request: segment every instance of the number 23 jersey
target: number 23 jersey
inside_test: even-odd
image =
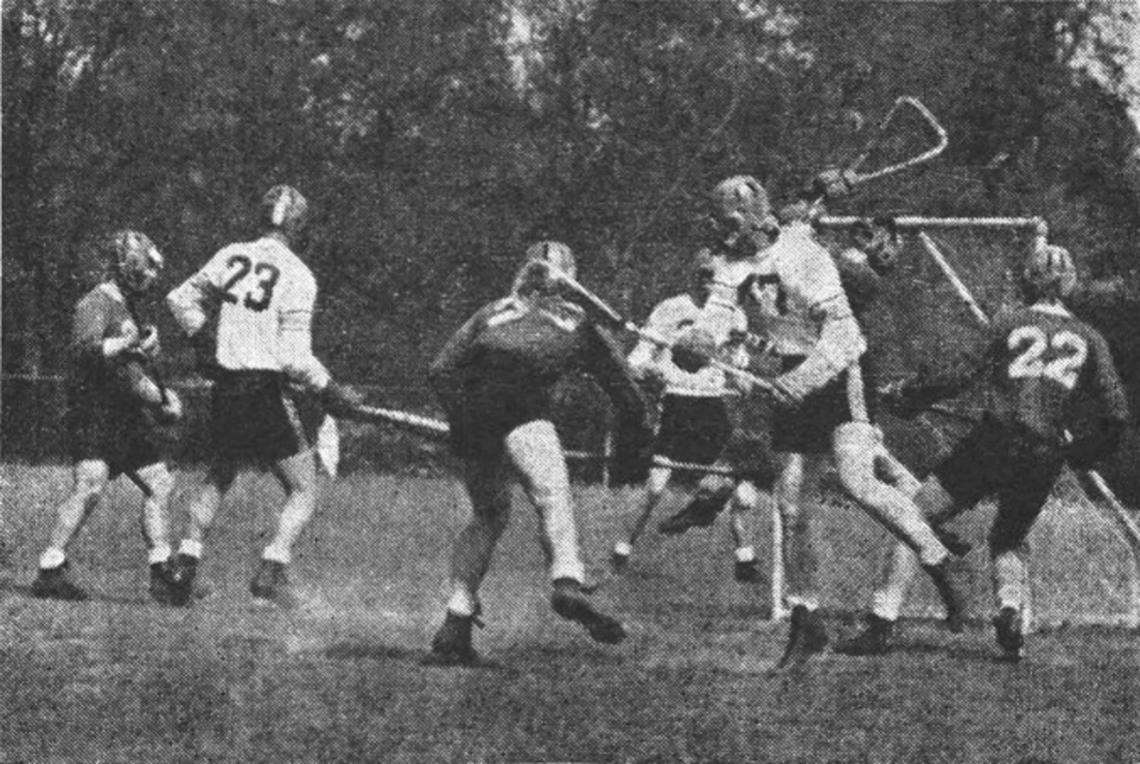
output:
[[[296,355],[295,336],[309,336],[317,290],[315,278],[306,264],[283,243],[270,236],[255,241],[231,244],[222,249],[191,279],[201,292],[216,296],[220,301],[217,331],[217,361],[223,368],[231,370],[266,370],[281,371],[288,368]]]
[[[1047,438],[1060,438],[1070,419],[1075,402],[1080,398],[1094,402],[1102,414],[1120,421],[1127,420],[1128,412],[1125,392],[1106,342],[1100,333],[1059,306],[1039,306],[1014,308],[995,317],[992,328],[990,354],[993,364],[988,409],[1006,423],[1024,426]]]

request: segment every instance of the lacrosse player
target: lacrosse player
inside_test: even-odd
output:
[[[88,599],[85,591],[69,579],[66,548],[97,505],[111,479],[125,473],[143,492],[142,531],[149,551],[151,596],[160,603],[172,604],[175,587],[170,563],[167,508],[173,480],[163,460],[156,425],[174,422],[181,416],[181,403],[177,395],[157,382],[150,365],[160,352],[157,330],[151,325],[142,325],[136,314],[136,301],[156,283],[165,261],[148,237],[135,231],[119,231],[102,242],[100,254],[107,264],[107,277],[79,300],[73,318],[68,372],[66,428],[74,464],[74,488],[59,508],[48,546],[42,554],[32,592],[37,597],[76,600]]]
[[[559,274],[575,275],[575,260],[567,245],[546,240],[530,247],[509,295],[482,308],[449,340],[430,368],[431,382],[447,414],[453,451],[464,461],[466,485],[474,516],[456,540],[451,561],[451,593],[443,623],[434,637],[428,662],[445,665],[477,662],[471,631],[481,612],[478,590],[489,567],[496,543],[510,520],[509,477],[516,475],[540,516],[543,547],[553,585],[551,605],[557,615],[580,623],[595,641],[617,644],[626,637],[621,622],[595,608],[581,589],[584,575],[564,453],[550,416],[553,387],[570,372],[587,371],[602,385],[617,408],[621,433],[613,475],[617,482],[628,482],[644,466],[652,434],[644,401],[616,343],[607,331],[590,322],[581,308],[565,299],[559,289]]]
[[[1022,616],[1028,592],[1027,537],[1066,461],[1079,469],[1088,469],[1114,450],[1126,426],[1129,414],[1125,392],[1102,334],[1070,314],[1063,303],[1076,285],[1076,270],[1067,249],[1047,245],[1033,252],[1019,276],[1024,304],[999,315],[989,328],[977,361],[938,377],[918,380],[899,389],[898,396],[913,412],[940,398],[958,394],[960,406],[980,413],[975,426],[924,481],[915,499],[931,523],[939,525],[993,495],[999,506],[989,536],[997,614],[993,620],[997,642],[1007,659],[1019,660],[1023,649]],[[836,647],[847,654],[879,654],[887,652],[914,565],[909,550],[895,548],[887,559],[882,587],[876,591],[864,631]],[[1079,435],[1074,441],[1067,435],[1070,428]]]
[[[714,271],[710,253],[701,249],[693,263],[691,291],[665,299],[652,310],[644,329],[675,345],[673,349],[642,338],[629,357],[629,365],[638,378],[663,389],[658,432],[654,446],[654,454],[675,462],[705,465],[716,463],[732,434],[726,395],[739,394],[723,370],[702,364],[701,355],[714,355],[742,369],[748,365],[749,357],[744,341],[747,335],[747,316],[738,308],[731,322],[718,326],[720,337],[696,326],[709,295]],[[690,527],[711,525],[727,498],[731,496],[731,526],[735,544],[734,578],[742,582],[757,582],[760,572],[744,516],[757,502],[756,488],[746,481],[735,482],[717,475],[715,481],[701,480],[701,489],[719,496],[717,502],[697,504],[699,511],[686,508],[660,524],[661,533],[680,534]],[[611,554],[611,566],[617,574],[625,569],[633,548],[656,506],[660,503],[674,470],[656,465],[649,470],[643,507],[630,529],[626,540],[617,542]],[[697,344],[697,363],[690,367],[685,361],[686,347]]]
[[[188,598],[203,550],[203,543],[220,504],[242,465],[249,462],[269,466],[287,494],[274,537],[263,551],[260,566],[249,587],[254,598],[288,606],[291,602],[286,573],[293,545],[314,513],[317,482],[311,435],[302,424],[299,409],[301,396],[316,396],[332,414],[360,403],[358,393],[334,381],[311,350],[311,324],[317,288],[311,270],[293,250],[303,244],[309,203],[296,189],[284,185],[271,188],[262,199],[263,235],[257,240],[226,245],[201,269],[167,296],[168,307],[199,353],[200,371],[213,379],[210,434],[214,457],[204,482],[189,504],[189,530],[179,549],[177,564],[183,596]],[[216,318],[216,330],[206,323]]]
[[[737,175],[718,184],[713,193],[713,237],[718,268],[711,304],[738,305],[744,299],[755,305],[762,331],[782,358],[784,372],[774,380],[772,392],[778,405],[773,424],[773,448],[788,455],[775,489],[785,535],[784,552],[791,620],[789,642],[779,664],[802,660],[824,649],[829,639],[819,610],[814,571],[818,563],[811,540],[810,516],[800,505],[803,484],[816,482],[828,456],[834,458],[843,488],[873,517],[916,551],[942,596],[951,628],[961,629],[961,599],[948,578],[949,553],[903,490],[879,478],[876,470],[896,464],[883,447],[881,432],[868,421],[859,360],[867,347],[831,255],[815,241],[807,220],[794,221],[781,229],[776,226],[765,190],[755,178]]]

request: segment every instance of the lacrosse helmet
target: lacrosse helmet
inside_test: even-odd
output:
[[[749,175],[738,175],[723,180],[714,189],[711,196],[711,215],[712,233],[715,243],[726,251],[750,255],[759,250],[767,247],[778,232],[778,225],[772,214],[768,194],[758,180]]]
[[[307,200],[299,191],[289,185],[278,185],[269,189],[263,197],[261,203],[262,224],[269,228],[282,231],[292,241],[298,241],[307,224],[309,207]]]
[[[867,256],[867,261],[876,272],[883,274],[893,270],[904,247],[901,234],[893,217],[881,216],[871,220],[861,219],[852,227],[852,236],[856,247]]]
[[[1076,285],[1077,279],[1076,267],[1068,250],[1057,245],[1045,245],[1034,250],[1028,259],[1020,275],[1020,279],[1022,291],[1027,300],[1032,301],[1044,299],[1063,299],[1069,297]]]
[[[132,294],[144,292],[154,284],[164,265],[164,258],[146,234],[131,230],[122,230],[109,235],[103,242],[101,247],[110,277],[125,291]]]
[[[552,240],[542,240],[527,248],[522,266],[516,276],[512,292],[516,295],[524,295],[537,291],[552,292],[557,282],[557,274],[564,274],[572,279],[576,278],[576,262],[572,250],[564,243]]]

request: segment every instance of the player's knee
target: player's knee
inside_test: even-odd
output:
[[[103,462],[90,461],[82,462],[76,466],[74,492],[85,504],[89,504],[97,500],[109,481],[109,467]]]

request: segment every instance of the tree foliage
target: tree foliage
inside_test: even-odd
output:
[[[543,0],[358,2],[353,0],[9,0],[3,14],[4,370],[58,370],[69,307],[84,283],[84,244],[107,229],[131,226],[147,231],[168,255],[171,281],[183,278],[225,242],[251,234],[251,204],[270,183],[294,182],[320,211],[309,255],[323,287],[317,349],[344,376],[414,384],[429,354],[472,307],[498,294],[527,242],[540,235],[566,239],[580,254],[587,280],[637,315],[671,286],[696,243],[703,190],[724,174],[746,171],[759,175],[779,198],[789,196],[820,167],[852,158],[897,95],[917,94],[939,115],[952,135],[952,149],[935,167],[869,188],[844,206],[858,212],[902,211],[941,214],[1041,214],[1098,274],[1125,273],[1137,248],[1140,213],[1126,169],[1138,142],[1123,99],[1122,51],[1096,27],[1109,6],[1097,2],[981,4],[778,3],[773,0]]]

